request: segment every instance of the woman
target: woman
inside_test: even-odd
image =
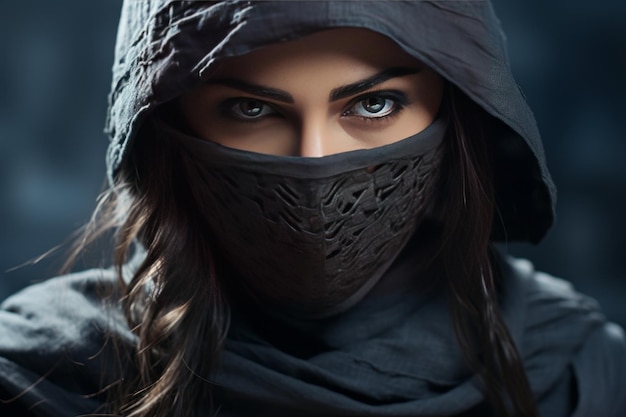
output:
[[[626,405],[620,393],[626,373],[622,330],[604,320],[594,303],[559,280],[533,271],[529,263],[510,259],[493,249],[494,240],[540,240],[553,221],[554,192],[533,118],[509,71],[497,22],[488,2],[127,2],[123,5],[107,129],[112,140],[107,159],[111,186],[77,250],[109,230],[115,230],[115,268],[63,276],[26,290],[3,303],[0,378],[7,413],[62,416],[109,413],[129,416],[248,415],[296,416],[552,416],[623,415]]]

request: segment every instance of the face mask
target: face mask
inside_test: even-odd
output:
[[[195,200],[204,214],[211,233],[209,237],[236,274],[236,284],[245,289],[263,308],[300,318],[324,318],[346,310],[363,298],[394,261],[416,229],[424,215],[435,185],[441,158],[441,144],[446,130],[446,120],[439,119],[418,134],[390,145],[315,158],[266,155],[229,148],[163,127],[171,138],[178,141],[187,151],[191,161],[190,174],[198,177],[193,190]]]

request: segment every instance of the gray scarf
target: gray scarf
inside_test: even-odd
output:
[[[445,296],[437,290],[427,293],[420,290],[420,280],[435,278],[416,276],[419,260],[407,255],[400,257],[381,282],[393,281],[393,291],[373,291],[366,299],[346,313],[321,321],[305,321],[281,320],[266,316],[244,302],[234,305],[234,321],[220,367],[214,378],[217,404],[223,403],[220,417],[257,415],[252,410],[263,410],[262,416],[434,416],[487,415],[477,378],[466,366],[451,327]],[[594,301],[573,291],[569,284],[547,276],[535,275],[529,262],[501,259],[505,275],[502,301],[504,317],[522,356],[531,386],[538,398],[541,415],[555,417],[571,415],[574,398],[568,392],[573,375],[572,365],[586,339],[604,321]]]

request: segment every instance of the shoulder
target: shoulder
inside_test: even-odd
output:
[[[578,387],[579,398],[578,405],[573,417],[583,417],[593,415],[601,415],[605,417],[618,417],[626,415],[626,395],[624,395],[626,388],[626,341],[623,329],[615,324],[608,322],[596,329],[587,339],[574,361],[574,370]]]
[[[109,337],[113,332],[125,341],[132,336],[117,305],[118,295],[116,277],[112,270],[92,269],[83,272],[57,277],[26,288],[5,300],[0,306],[0,414],[23,407],[36,410],[23,415],[77,415],[95,411],[97,401],[95,396],[87,397],[99,391],[101,383],[114,375],[105,375],[103,371],[113,364],[108,351]]]
[[[91,328],[114,318],[115,308],[107,308],[115,303],[116,286],[114,273],[110,270],[94,269],[58,277],[30,286],[8,298],[0,306],[0,334],[4,337],[0,338],[0,352],[16,352],[24,349],[28,346],[36,346],[37,351],[52,349],[66,348],[78,342],[83,343],[85,336],[89,336]]]
[[[529,297],[548,300],[552,299],[571,298],[571,297],[578,298],[581,294],[577,293],[572,284],[566,280],[541,271],[536,270],[532,262],[526,259],[503,256],[501,259],[506,280],[513,278],[520,282],[525,290],[524,293]]]
[[[605,321],[599,305],[594,299],[577,291],[570,282],[535,269],[529,260],[507,257],[503,258],[502,267],[504,274],[504,287],[503,291],[504,309],[512,310],[517,315],[516,320],[523,320],[526,327],[548,325],[554,330],[559,329],[558,322],[564,325],[578,320],[587,324],[588,333]]]
[[[535,270],[530,261],[508,258],[504,261],[506,311],[509,315],[508,319],[524,360],[528,375],[535,390],[540,392],[550,392],[566,376],[574,379],[576,407],[572,417],[583,417],[600,414],[604,417],[617,417],[626,415],[626,397],[622,394],[626,386],[626,343],[623,330],[617,325],[606,320],[597,302],[589,296],[580,293],[567,281]],[[551,401],[560,402],[552,396]]]

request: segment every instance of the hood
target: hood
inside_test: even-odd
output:
[[[428,65],[466,94],[492,117],[497,137],[491,139],[496,157],[495,180],[498,205],[495,239],[540,241],[553,223],[556,192],[546,166],[543,148],[534,117],[510,72],[502,31],[489,1],[484,1],[232,1],[216,2],[149,0],[139,1],[125,0],[123,7],[118,34],[106,130],[111,140],[107,155],[108,176],[111,182],[128,154],[146,116],[161,104],[177,97],[205,80],[215,62],[227,57],[241,55],[269,44],[288,41],[324,29],[342,27],[357,27],[373,30],[389,37],[408,53]]]

